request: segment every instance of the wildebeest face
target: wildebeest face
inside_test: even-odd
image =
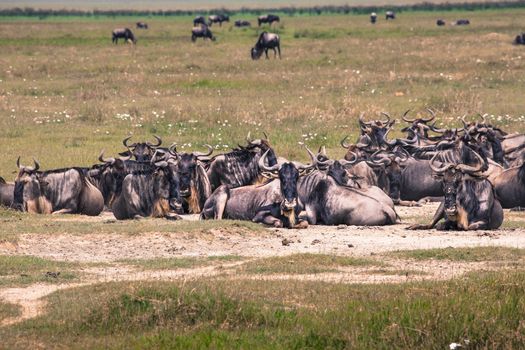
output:
[[[178,174],[180,181],[180,192],[181,196],[186,197],[191,196],[191,189],[192,183],[196,173],[197,161],[197,157],[192,154],[182,153],[184,154],[179,154],[178,169]]]
[[[14,197],[13,204],[14,208],[24,211],[27,211],[27,203],[34,201],[40,197],[47,186],[47,182],[46,182],[40,178],[39,174],[23,170],[21,170],[18,175],[15,181]]]
[[[442,185],[444,196],[445,214],[451,218],[457,216],[457,211],[456,200],[458,188],[461,182],[462,178],[462,173],[458,171],[454,168],[450,168],[445,172],[437,177],[442,179]]]
[[[297,182],[299,178],[299,172],[295,166],[291,163],[285,163],[280,167],[278,175],[280,180],[281,188],[281,193],[284,198],[283,202],[281,204],[282,210],[292,210],[297,204]]]
[[[402,176],[402,168],[397,162],[393,161],[390,165],[386,167],[385,171],[389,182],[389,196],[394,199],[400,199],[400,191]]]
[[[180,184],[179,177],[177,173],[177,166],[173,163],[170,162],[157,171],[156,176],[158,180],[154,182],[156,187],[155,190],[156,194],[161,198],[167,200],[171,209],[178,212],[182,209],[182,202],[180,192]]]
[[[347,170],[345,168],[339,161],[334,161],[328,168],[327,174],[333,178],[338,184],[345,185],[349,183],[350,181]]]
[[[162,140],[159,136],[154,136],[158,142],[155,145],[150,142],[134,143],[129,146],[128,142],[131,137],[126,137],[123,141],[124,146],[128,148],[127,152],[120,153],[121,156],[126,156],[133,155],[136,161],[141,162],[149,162],[155,152],[157,147],[158,147],[162,144]]]
[[[251,56],[253,60],[258,60],[261,56],[263,52],[264,51],[255,47],[254,46],[251,50]]]

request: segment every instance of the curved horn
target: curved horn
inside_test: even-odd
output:
[[[31,170],[36,171],[38,171],[40,167],[40,165],[38,161],[34,158],[33,157],[35,167]]]
[[[456,166],[457,169],[463,172],[471,174],[480,172],[483,167],[485,163],[484,159],[475,151],[473,151],[474,154],[479,161],[479,165],[475,166],[471,166],[464,164],[460,164]]]
[[[206,157],[212,154],[213,152],[213,147],[211,145],[207,144],[203,145],[206,146],[208,149],[208,153],[200,152],[193,152],[193,155],[197,157],[197,158],[202,157]]]
[[[385,121],[381,121],[382,124],[388,124],[390,122],[391,118],[389,114],[385,112],[381,112],[381,114],[387,117],[387,120]]]
[[[403,114],[402,118],[405,122],[409,123],[413,123],[416,119],[411,120],[407,118],[406,117],[410,111],[410,109],[408,110]]]
[[[357,161],[357,156],[354,160],[350,161],[349,161],[345,159],[338,160],[339,163],[344,167],[348,165],[352,165],[356,163]]]
[[[16,164],[18,169],[21,169],[22,168],[20,164],[20,157],[21,159],[20,155],[17,159],[17,160]]]
[[[348,151],[348,155],[349,154],[353,156],[352,160],[348,160],[348,164],[353,164],[357,163],[357,162],[359,159],[358,155],[355,153],[351,151]]]
[[[115,160],[115,158],[104,158],[104,154],[105,150],[103,149],[100,154],[98,158],[99,161],[103,163],[108,163],[113,164]]]
[[[387,138],[388,134],[392,129],[393,128],[389,128],[383,137],[383,141],[388,145],[392,147],[396,145],[397,141],[397,140],[388,141]]]
[[[441,133],[441,134],[445,133],[447,129],[439,129],[435,127],[436,122],[432,123],[434,124],[428,126],[430,130],[436,133]]]
[[[269,138],[266,132],[263,131],[263,135],[264,135],[266,141],[269,141]]]
[[[362,112],[359,117],[359,123],[362,125],[368,126],[372,124],[372,122],[367,122],[363,120],[363,117],[365,113],[363,112]]]
[[[149,142],[147,144],[152,147],[159,147],[162,143],[162,139],[156,135],[154,135],[154,138],[157,140],[157,144],[155,145]]]
[[[445,163],[440,167],[434,165],[434,163],[436,160],[436,158],[439,154],[437,151],[431,159],[429,165],[430,167],[434,172],[439,174],[442,173],[455,165],[452,164]]]
[[[427,119],[422,118],[420,122],[427,123],[435,119],[436,116],[434,112],[429,108],[425,109],[431,114],[431,117]]]
[[[343,148],[348,149],[350,146],[350,144],[346,143],[346,141],[348,137],[348,135],[346,136],[341,140],[340,144]]]
[[[251,139],[251,131],[249,131],[246,137],[246,140],[248,144],[250,144],[252,140]]]
[[[265,161],[269,151],[271,150],[269,148],[261,157],[258,162],[259,169],[260,169],[266,172],[274,172],[279,170],[280,166],[279,164],[276,164],[271,167],[267,167],[265,164]]]
[[[136,144],[128,145],[128,141],[133,137],[131,136],[128,137],[123,140],[123,144],[126,148],[130,149],[129,148],[134,146]]]
[[[461,117],[461,120],[463,123],[465,131],[468,127],[468,124],[465,120],[466,114]]]
[[[378,150],[372,154],[370,158],[373,163],[377,164],[381,164],[386,166],[390,165],[392,161],[388,156],[384,156],[379,159],[376,158],[377,156],[382,150]]]
[[[173,144],[168,147],[168,152],[173,156],[178,157],[177,151],[176,148],[177,144],[175,141]]]
[[[309,165],[296,165],[297,169],[301,172],[303,172],[310,169],[315,168],[317,164],[317,160],[315,156],[314,156],[312,152],[308,152],[312,163]],[[295,166],[295,163],[294,164]]]

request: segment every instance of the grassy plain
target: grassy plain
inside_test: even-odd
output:
[[[139,41],[136,47],[110,44],[112,28],[131,25],[139,18],[125,17],[89,19],[84,18],[22,19],[1,19],[0,24],[0,138],[4,155],[0,160],[0,175],[13,180],[17,155],[27,164],[34,157],[40,160],[44,168],[93,164],[102,148],[110,155],[122,149],[121,140],[130,133],[137,139],[150,139],[152,134],[159,134],[168,143],[177,141],[180,150],[199,149],[206,142],[223,151],[242,141],[249,130],[255,136],[266,130],[280,155],[305,160],[307,155],[298,146],[299,140],[314,146],[326,144],[331,156],[338,157],[344,153],[337,143],[348,134],[354,139],[357,135],[357,117],[361,111],[369,118],[377,117],[380,111],[385,111],[396,117],[409,108],[417,112],[429,107],[436,109],[440,122],[450,126],[457,125],[456,117],[464,114],[489,113],[496,124],[513,131],[524,131],[522,89],[525,66],[523,48],[510,45],[515,34],[520,31],[525,14],[523,10],[481,11],[483,12],[403,13],[397,21],[370,25],[366,16],[346,16],[286,17],[273,30],[281,35],[283,59],[252,61],[248,51],[256,40],[259,29],[235,29],[230,25],[212,28],[218,38],[216,42],[190,42],[191,17],[151,18],[149,31],[135,31]],[[437,27],[434,20],[439,17],[450,20],[467,17],[473,22],[470,27]]]

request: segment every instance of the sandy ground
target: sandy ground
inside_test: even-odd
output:
[[[238,279],[283,280],[289,279],[312,280],[341,283],[389,283],[433,279],[445,279],[459,276],[469,271],[501,268],[485,263],[475,263],[440,261],[414,261],[400,260],[381,255],[386,252],[398,250],[456,247],[497,246],[525,248],[525,230],[508,230],[467,232],[411,231],[405,230],[409,222],[388,227],[314,226],[304,230],[268,229],[261,233],[246,234],[230,233],[220,229],[212,230],[207,234],[196,235],[181,233],[149,233],[130,236],[121,234],[103,235],[97,233],[81,235],[45,235],[31,234],[21,235],[17,243],[0,243],[0,255],[30,255],[44,258],[69,261],[110,263],[103,267],[91,267],[83,270],[83,277],[80,283],[51,285],[47,284],[36,284],[23,288],[0,288],[0,299],[21,306],[21,312],[18,317],[1,320],[0,325],[7,325],[38,316],[45,308],[44,297],[58,290],[107,281],[171,280],[224,277]],[[288,255],[296,253],[331,254],[362,257],[372,257],[385,263],[385,267],[348,267],[325,273],[296,275],[275,274],[271,275],[247,275],[239,272],[238,266],[256,258]],[[240,255],[248,259],[232,263],[214,263],[210,266],[188,269],[145,271],[116,261],[124,259],[146,259],[164,257],[201,257],[223,255]],[[396,208],[402,219],[431,214],[437,209],[437,204],[429,204],[413,208],[403,207]],[[195,220],[195,216],[188,216],[183,219]],[[97,220],[108,220],[107,216]]]

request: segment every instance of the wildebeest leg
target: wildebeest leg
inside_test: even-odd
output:
[[[281,59],[281,54],[280,45],[277,45],[278,55],[279,53],[279,59]]]
[[[70,214],[73,213],[73,209],[69,208],[65,208],[63,209],[62,209],[52,212],[52,215],[66,214]]]
[[[488,229],[488,224],[486,221],[482,220],[475,222],[471,224],[468,226],[468,230],[475,230],[484,229]]]
[[[262,223],[269,226],[278,227],[283,227],[283,224],[281,220],[271,215],[271,211],[267,210],[269,211],[262,211],[258,212],[254,218],[253,217],[252,221],[258,223]]]
[[[170,220],[178,220],[183,219],[180,216],[174,213],[168,213],[167,215],[166,213],[165,219]]]
[[[273,48],[274,54],[274,59],[276,59],[277,55],[277,51],[275,47]]]
[[[427,225],[415,224],[408,227],[406,229],[413,230],[431,229],[443,218],[444,218],[445,213],[445,209],[444,202],[442,202],[438,208],[431,223]]]
[[[396,204],[400,206],[415,207],[419,207],[422,205],[419,203],[414,201],[410,201],[400,200],[398,201],[394,201],[394,204]]]
[[[268,48],[265,48],[265,53],[266,59],[269,59],[268,52]]]
[[[525,211],[525,207],[518,206],[518,207],[511,208],[510,211],[516,211],[518,212]]]
[[[145,218],[144,217],[140,215],[137,214],[133,216],[133,219],[137,220],[141,220]]]

